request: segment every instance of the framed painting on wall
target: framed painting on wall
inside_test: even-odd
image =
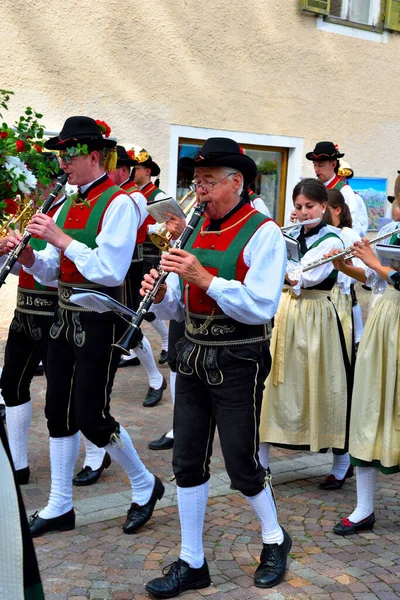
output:
[[[378,219],[385,216],[385,210],[387,199],[387,179],[383,178],[368,178],[354,177],[348,181],[353,190],[361,196],[367,208],[369,220],[368,230],[379,230]]]

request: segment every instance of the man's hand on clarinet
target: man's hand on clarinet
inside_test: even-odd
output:
[[[144,279],[141,283],[140,295],[144,297],[146,293],[153,290],[154,286],[159,275],[156,269],[151,269],[150,273],[144,275]],[[154,305],[162,301],[166,293],[167,289],[167,285],[165,282],[160,288],[154,300]]]
[[[15,240],[17,239],[15,234],[13,232],[2,238],[0,240],[0,256],[4,256],[2,255],[7,254],[16,246]]]
[[[51,217],[42,213],[38,213],[33,216],[26,229],[30,233],[34,236],[42,239],[63,251],[65,251],[73,239],[62,231]]]
[[[171,248],[168,253],[163,253],[160,263],[161,267],[164,271],[176,273],[186,281],[186,282],[195,284],[203,290],[207,291],[213,278],[213,277],[201,264],[195,256],[184,250],[175,248]]]

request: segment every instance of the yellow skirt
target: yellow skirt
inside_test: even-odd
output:
[[[309,446],[311,451],[317,451],[323,448],[332,447],[344,449],[346,441],[347,390],[346,373],[335,310],[328,297],[328,292],[317,290],[303,290],[298,298],[288,289],[283,292],[276,317],[271,343],[272,365],[270,374],[266,381],[260,423],[260,441],[297,446]]]
[[[352,304],[352,299],[350,294],[343,294],[340,290],[339,286],[336,283],[329,294],[332,302],[336,309],[342,328],[344,336],[347,354],[350,361],[352,356],[353,334]]]
[[[400,292],[396,291],[392,286],[388,286],[383,295],[376,303],[368,318],[360,343],[356,363],[350,431],[350,452],[355,459],[367,462],[378,461],[382,467],[388,469],[400,466],[400,379],[398,375],[400,360]]]

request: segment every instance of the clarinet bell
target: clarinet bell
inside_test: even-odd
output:
[[[130,354],[130,350],[135,348],[139,344],[143,337],[143,334],[140,328],[133,324],[131,324],[120,339],[115,343],[111,345],[121,351],[122,354],[129,356]]]

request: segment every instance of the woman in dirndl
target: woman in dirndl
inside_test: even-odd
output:
[[[400,383],[398,369],[400,358],[400,275],[400,260],[394,261],[391,266],[382,266],[365,237],[361,242],[356,242],[353,248],[356,257],[362,260],[368,268],[365,272],[341,261],[335,261],[335,267],[369,285],[375,290],[382,288],[382,284],[387,284],[382,295],[375,303],[368,317],[359,347],[355,372],[352,410],[350,428],[350,451],[352,464],[356,466],[357,496],[357,505],[353,512],[334,526],[333,531],[340,535],[347,536],[362,530],[371,530],[375,522],[374,507],[374,494],[378,472],[389,475],[400,471]],[[390,245],[400,246],[400,239],[396,233],[391,234],[389,241]]]
[[[343,250],[343,243],[338,234],[333,232],[324,219],[328,198],[325,186],[316,179],[305,179],[298,183],[293,190],[293,200],[297,218],[300,222],[316,218],[322,219],[318,225],[301,226],[290,234],[300,243],[301,261],[295,265],[288,261],[286,280],[275,321],[271,343],[272,365],[270,374],[266,381],[261,415],[260,432],[260,460],[264,467],[268,466],[270,444],[297,450],[326,451],[330,446],[334,452],[332,472],[319,486],[323,489],[338,489],[352,473],[347,447],[351,389],[351,369],[345,346],[342,329],[330,295],[338,275],[331,262],[303,273],[302,268],[307,264],[320,259],[334,250]]]

